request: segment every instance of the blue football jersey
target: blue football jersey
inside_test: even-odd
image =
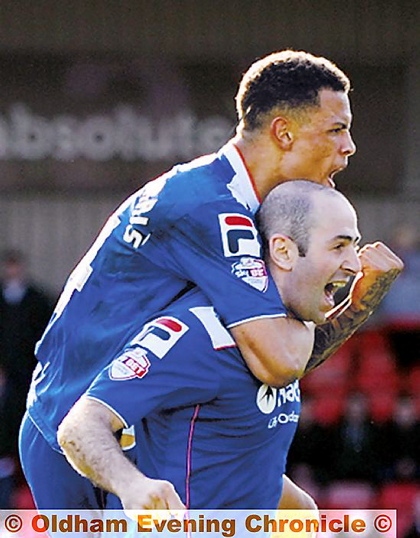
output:
[[[36,349],[38,363],[28,399],[28,413],[51,445],[59,451],[56,439],[57,426],[73,404],[95,377],[133,336],[140,326],[192,286],[198,286],[214,306],[227,328],[251,319],[285,315],[285,309],[261,257],[261,242],[253,219],[259,204],[251,179],[237,149],[230,142],[217,153],[174,168],[169,172],[151,182],[130,197],[112,214],[92,246],[69,277],[49,324]]]
[[[145,325],[122,352],[95,380],[86,395],[103,403],[117,414],[127,428],[134,426],[136,437],[137,466],[147,477],[170,480],[186,505],[189,509],[270,509],[276,507],[281,495],[283,475],[288,451],[297,427],[300,410],[300,393],[298,381],[280,389],[270,387],[257,380],[248,369],[228,331],[223,327],[215,313],[200,291],[193,290],[158,317]]]

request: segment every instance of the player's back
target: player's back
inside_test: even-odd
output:
[[[137,444],[133,448],[131,437],[130,455],[147,477],[170,480],[188,508],[274,508],[281,494],[281,477],[285,471],[286,457],[296,428],[300,410],[300,393],[298,381],[280,389],[269,387],[258,381],[249,371],[232,338],[201,291],[196,288],[180,298],[143,327],[114,360],[95,380],[88,390],[88,396],[102,402],[118,416],[126,426],[135,425]]]
[[[187,274],[201,269],[188,259],[189,239],[174,231],[178,222],[191,213],[200,212],[199,207],[227,198],[237,204],[226,186],[235,174],[229,162],[217,155],[212,155],[189,164],[176,167],[170,172],[151,182],[130,197],[109,219],[90,249],[69,277],[50,322],[36,350],[39,362],[28,401],[30,415],[52,445],[56,445],[56,427],[72,405],[100,370],[114,358],[116,352],[135,334],[136,328],[144,322],[150,314],[161,310],[192,284]],[[188,272],[183,266],[189,263]]]

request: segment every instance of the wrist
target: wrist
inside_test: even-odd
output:
[[[367,301],[360,299],[351,298],[351,300],[346,308],[346,312],[351,313],[355,317],[363,319],[365,318],[367,319],[373,312],[376,306],[369,305]]]

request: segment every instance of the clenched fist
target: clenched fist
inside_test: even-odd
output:
[[[356,310],[371,310],[377,307],[379,303],[388,291],[391,285],[404,268],[404,263],[394,252],[381,242],[376,242],[362,247],[359,252],[359,256],[362,266],[361,271],[354,281],[350,292],[352,308]]]

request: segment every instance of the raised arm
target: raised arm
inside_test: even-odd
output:
[[[331,312],[328,322],[315,328],[315,338],[313,344],[310,324],[303,324],[297,320],[288,318],[267,318],[242,324],[230,330],[250,369],[257,378],[271,386],[284,386],[307,373],[330,357],[369,317],[376,309],[394,281],[403,269],[403,261],[381,242],[365,245],[358,254],[362,263],[362,271],[353,284],[349,298]]]
[[[99,487],[116,495],[120,498],[125,510],[180,509],[185,508],[172,484],[166,481],[151,479],[143,475],[124,455],[114,433],[125,426],[119,417],[111,410],[100,402],[82,396],[69,412],[59,427],[57,437],[59,443],[67,459],[76,470]]]
[[[332,311],[328,322],[317,327],[315,331],[315,341],[312,355],[306,367],[306,374],[327,359],[348,339],[352,336],[361,325],[366,322],[370,315],[375,311],[395,280],[403,269],[404,265],[400,258],[381,242],[376,242],[365,246],[359,251],[359,256],[362,263],[362,271],[359,277],[355,279],[348,299]]]

